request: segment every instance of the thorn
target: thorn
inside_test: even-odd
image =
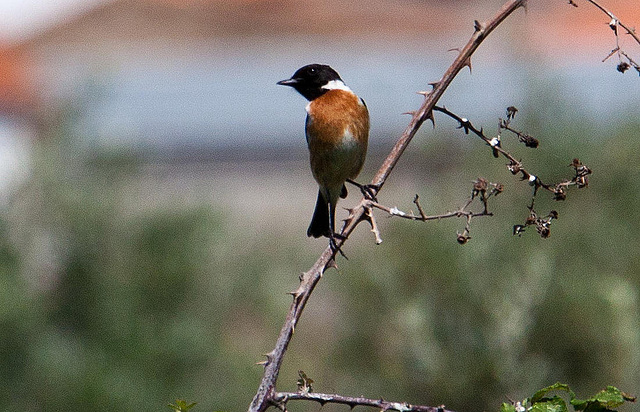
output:
[[[403,115],[409,115],[414,116],[416,112],[417,111],[409,111],[401,113]]]
[[[272,361],[273,357],[273,352],[270,352],[262,355],[267,358],[266,360],[257,362],[256,365],[260,365],[265,366],[269,364]]]
[[[469,57],[465,62],[463,67],[466,66],[469,68],[470,74],[472,74],[472,70],[471,57]]]
[[[366,208],[365,217],[364,219],[368,221],[371,226],[371,231],[374,235],[375,237],[375,241],[376,245],[380,245],[382,243],[382,239],[374,217],[371,208]]]
[[[432,88],[436,88],[440,83],[440,81],[436,81],[438,82],[431,82],[427,84],[430,85]]]
[[[417,94],[425,96],[425,97],[431,94],[431,92],[429,91],[420,91],[416,92]]]
[[[433,110],[429,111],[431,112],[425,114],[425,120],[430,120],[432,121],[432,125],[435,130],[435,119],[433,114]]]
[[[335,260],[336,259],[331,259],[326,265],[323,271],[323,272],[329,269],[333,268],[337,270],[338,268],[337,264]]]
[[[295,301],[297,302],[301,295],[300,286],[297,290],[290,292],[286,293],[292,296],[294,300]]]

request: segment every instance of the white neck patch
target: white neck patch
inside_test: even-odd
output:
[[[339,80],[332,80],[325,84],[322,88],[322,89],[333,90],[335,89],[347,91],[351,92],[351,89],[347,86],[345,85],[343,81]]]

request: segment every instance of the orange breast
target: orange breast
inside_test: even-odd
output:
[[[366,107],[356,95],[347,91],[335,89],[330,90],[320,97],[309,103],[308,112],[310,118],[307,127],[308,140],[314,140],[314,144],[333,145],[339,145],[347,131],[357,141],[361,144],[367,144],[369,128],[369,115]]]
[[[366,107],[356,95],[349,91],[333,89],[309,103],[306,132],[310,155],[311,168],[315,179],[320,185],[333,193],[338,193],[347,178],[356,178],[363,166],[367,150],[369,127],[369,115]]]

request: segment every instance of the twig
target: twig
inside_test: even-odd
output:
[[[356,406],[363,406],[374,407],[382,411],[419,412],[452,412],[445,409],[444,405],[436,407],[417,405],[413,405],[402,402],[392,402],[381,399],[372,399],[361,397],[351,397],[334,394],[328,394],[308,392],[277,392],[274,396],[273,400],[274,404],[286,406],[287,402],[291,400],[305,400],[318,402],[322,406],[328,403],[342,404],[347,405],[352,408]],[[287,409],[285,408],[279,406],[283,410]]]
[[[614,55],[617,55],[619,62],[616,68],[620,73],[624,73],[632,66],[640,75],[640,65],[633,60],[626,52],[621,49],[619,39],[618,27],[622,27],[628,35],[632,36],[639,45],[640,43],[640,38],[634,29],[626,25],[622,22],[610,11],[594,0],[584,0],[593,5],[605,14],[611,19],[608,24],[611,29],[614,33],[616,45],[611,51],[601,62],[605,62]],[[573,0],[569,0],[569,4],[575,7],[579,7]],[[623,56],[628,61],[623,61]]]
[[[499,138],[490,138],[486,136],[483,129],[478,129],[466,118],[464,118],[450,111],[444,107],[435,106],[434,110],[444,113],[458,122],[460,127],[464,130],[467,135],[471,132],[483,140],[486,144],[492,148],[495,156],[497,152],[509,160],[507,167],[510,172],[515,175],[520,174],[522,180],[526,181],[534,188],[533,197],[537,194],[538,189],[542,188],[554,194],[554,200],[566,200],[566,188],[574,185],[580,188],[588,186],[588,175],[592,173],[590,169],[581,163],[579,159],[573,159],[571,165],[575,171],[575,175],[572,179],[553,184],[544,183],[538,176],[531,173],[525,169],[521,161],[516,159],[513,155],[501,147],[501,142]],[[512,131],[517,134],[520,140],[525,143],[528,147],[537,147],[537,140],[530,136],[512,129],[507,121],[501,120],[499,127]],[[510,107],[506,110],[509,114],[518,109]],[[511,119],[514,115],[508,115]]]
[[[611,12],[594,0],[585,0],[593,5],[607,15],[611,19],[610,26],[619,26],[623,28],[627,33],[633,37],[638,44],[640,44],[640,38],[634,29],[626,25],[622,22]],[[617,31],[618,30],[614,29],[616,36],[617,38]]]
[[[473,212],[464,210],[464,207],[458,210],[437,215],[427,216],[415,216],[412,212],[406,213],[395,207],[391,208],[377,203],[373,203],[372,206],[387,213],[392,216],[398,217],[410,220],[427,222],[426,221],[440,220],[449,218],[470,217],[472,218],[486,216],[493,216],[493,213],[485,211],[479,212]]]
[[[443,107],[437,107],[433,109],[448,115],[460,123],[459,128],[463,128],[466,134],[473,133],[482,139],[487,145],[491,146],[495,157],[501,154],[511,162],[506,166],[512,174],[522,173],[522,180],[526,180],[534,188],[531,203],[528,207],[529,215],[524,224],[516,224],[513,228],[513,234],[520,236],[528,226],[535,226],[538,233],[543,238],[549,238],[551,221],[558,218],[558,213],[553,209],[545,218],[539,218],[534,208],[536,195],[540,187],[552,192],[554,200],[566,200],[566,188],[574,185],[580,188],[588,186],[588,176],[593,172],[577,158],[573,159],[571,165],[574,169],[576,175],[570,180],[565,180],[553,185],[543,183],[540,178],[526,171],[521,162],[516,160],[512,155],[501,147],[499,136],[489,139],[484,133],[482,128],[478,130],[468,119],[460,117]],[[507,110],[507,120],[499,119],[499,129],[509,130],[517,135],[520,141],[529,147],[534,148],[538,147],[538,141],[531,136],[511,128],[510,123],[518,110],[511,105]],[[478,179],[474,185],[474,192],[481,193],[486,213],[487,205],[485,194],[487,186],[486,180]],[[469,228],[471,217],[470,214],[467,218],[467,224],[464,231],[458,234],[458,243],[465,244],[469,239]],[[495,185],[494,190],[499,189]]]
[[[412,212],[404,212],[395,207],[391,208],[372,201],[371,206],[386,212],[390,215],[410,220],[424,222],[452,218],[465,218],[466,222],[463,233],[457,233],[457,241],[461,244],[466,244],[470,238],[470,225],[472,218],[494,215],[488,211],[488,198],[495,196],[503,191],[503,185],[499,183],[491,183],[483,178],[479,178],[474,182],[472,193],[463,206],[454,212],[449,212],[442,214],[430,216],[426,215],[419,201],[419,196],[416,194],[413,201],[420,215],[416,215]],[[483,211],[478,213],[466,210],[476,198],[479,198],[483,205]],[[367,216],[372,217],[372,215]]]
[[[475,21],[474,25],[475,31],[465,46],[440,80],[432,84],[433,90],[425,95],[425,99],[419,109],[415,111],[409,123],[371,182],[373,195],[377,194],[383,186],[394,167],[424,121],[433,117],[432,112],[433,108],[458,73],[465,67],[470,66],[470,58],[486,37],[500,24],[517,9],[525,5],[526,0],[508,0],[493,18],[484,24]],[[293,335],[295,326],[299,319],[310,295],[326,269],[334,265],[335,248],[327,247],[311,269],[302,275],[300,284],[297,290],[292,292],[293,300],[286,318],[276,342],[275,348],[266,355],[267,359],[264,363],[264,374],[257,391],[249,407],[249,412],[260,412],[264,411],[273,404],[276,383],[285,352]],[[364,217],[370,200],[363,197],[360,202],[353,210],[343,227],[341,238],[336,241],[336,246],[340,248]]]

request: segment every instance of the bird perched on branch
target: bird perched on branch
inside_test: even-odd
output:
[[[365,194],[366,188],[353,182],[360,172],[364,163],[367,151],[369,130],[369,115],[365,102],[354,93],[342,80],[337,72],[328,65],[311,64],[298,69],[290,79],[280,81],[276,84],[292,87],[309,101],[306,107],[307,116],[305,130],[310,156],[311,171],[319,186],[319,190],[314,213],[306,235],[316,237],[324,236],[329,237],[332,243],[337,235],[335,231],[335,210],[338,199],[347,197],[346,181],[357,184]]]

